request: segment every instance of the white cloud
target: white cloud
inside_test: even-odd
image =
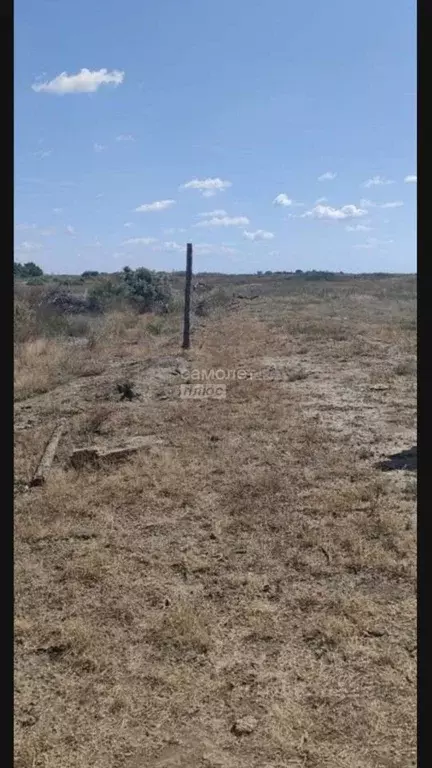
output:
[[[319,176],[317,180],[320,182],[325,181],[330,181],[335,179],[337,175],[337,173],[331,171],[327,171]]]
[[[197,214],[197,216],[201,218],[216,217],[222,217],[227,215],[226,211],[222,209],[219,209],[211,211]]]
[[[325,197],[320,197],[315,201],[315,205],[321,204],[322,203],[327,202],[328,199]]]
[[[165,210],[171,207],[175,204],[175,200],[168,199],[166,200],[156,201],[152,203],[143,204],[135,209],[134,208],[135,212],[145,212],[160,211]]]
[[[271,232],[262,230],[258,230],[254,232],[244,230],[243,234],[245,238],[251,241],[257,241],[270,240],[274,238],[274,234]]]
[[[194,253],[197,255],[204,256],[213,254],[224,253],[228,255],[232,255],[237,254],[239,250],[225,243],[219,244],[210,244],[205,242],[203,243],[198,243],[194,244]]]
[[[152,250],[157,251],[170,251],[186,253],[186,243],[181,244],[174,241],[164,241],[153,246]],[[194,243],[194,252],[196,252],[196,246]]]
[[[38,231],[41,236],[50,236],[54,235],[56,231],[55,230],[54,228],[44,228],[46,229],[42,229],[38,230]]]
[[[335,179],[337,175],[337,173],[329,171],[327,171],[318,177],[318,181],[324,181],[328,180],[330,181]]]
[[[382,186],[392,184],[394,183],[394,181],[386,179],[377,175],[371,178],[364,182],[363,182],[362,186],[365,188],[369,188],[375,186]]]
[[[83,67],[78,74],[72,75],[63,72],[52,80],[48,82],[36,83],[32,85],[32,89],[36,92],[45,92],[63,95],[73,93],[91,93],[95,92],[103,85],[112,85],[116,87],[124,81],[124,72],[117,70],[110,72],[105,68],[99,70],[91,71]]]
[[[218,227],[241,226],[245,226],[250,223],[248,218],[243,216],[234,217],[224,216],[219,217],[213,217],[209,219],[205,220],[194,225],[194,227]]]
[[[156,243],[157,241],[155,238],[151,237],[138,237],[134,238],[130,238],[124,241],[123,241],[122,245],[148,245]]]
[[[17,250],[20,251],[27,253],[40,250],[43,246],[39,243],[32,242],[28,241],[24,241],[19,245]]]
[[[392,202],[388,202],[381,205],[380,207],[384,209],[389,209],[402,207],[404,205],[403,201],[394,201]]]
[[[93,144],[93,148],[95,152],[102,152],[105,148],[106,147],[96,142]]]
[[[131,142],[135,141],[134,137],[132,135],[128,134],[120,134],[120,135],[116,137],[116,141],[119,142]]]
[[[37,150],[34,154],[35,156],[40,158],[42,159],[48,157],[52,154],[52,150],[51,149],[49,150]]]
[[[57,208],[53,208],[53,213],[58,214],[62,213],[63,211],[63,209],[61,208],[55,207]]]
[[[220,251],[229,255],[231,255],[235,254],[239,252],[237,248],[224,244],[223,244],[217,249]]]
[[[289,207],[293,204],[293,200],[288,198],[288,197],[285,193],[281,193],[277,195],[273,201],[273,205],[285,207]]]
[[[186,246],[173,241],[163,242],[163,248],[166,250],[170,251],[185,252],[186,250]]]
[[[394,242],[393,240],[380,240],[376,238],[368,238],[364,244],[359,244],[354,246],[354,248],[371,250],[376,248],[390,244]]]
[[[66,232],[69,234],[74,235],[75,233],[75,228],[71,225],[67,225],[66,228]]]
[[[417,183],[417,175],[409,175],[404,178],[404,182],[407,183]]]
[[[213,197],[217,192],[221,192],[232,186],[232,182],[225,180],[225,181],[218,178],[209,178],[201,180],[194,179],[181,185],[179,189],[194,189],[199,190],[204,197]]]
[[[133,226],[133,223],[131,222],[125,222],[124,225],[124,227],[129,228]]]
[[[364,224],[357,224],[355,225],[348,225],[345,227],[346,231],[350,232],[365,231],[370,231],[371,229],[372,228]]]
[[[35,224],[19,223],[21,224],[15,224],[15,229],[18,231],[25,231],[32,230],[37,228],[37,225]]]
[[[367,199],[361,199],[360,202],[360,206],[363,208],[367,208],[376,207],[377,204],[374,202]]]
[[[363,209],[359,208],[354,205],[349,204],[337,209],[330,206],[318,205],[311,210],[301,215],[302,218],[311,217],[316,219],[329,220],[341,220],[360,217],[366,215],[367,211]]]

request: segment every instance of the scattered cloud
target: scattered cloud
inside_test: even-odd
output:
[[[226,211],[222,209],[219,209],[211,211],[207,212],[199,213],[196,215],[201,218],[222,217],[227,215]]]
[[[151,203],[143,204],[139,206],[135,209],[134,208],[135,212],[149,212],[166,210],[174,205],[176,201],[171,199],[156,201]]]
[[[122,245],[143,245],[147,246],[153,244],[157,242],[156,238],[150,237],[137,237],[135,238],[130,238],[124,241],[123,241]]]
[[[365,188],[370,188],[374,186],[382,186],[392,184],[394,183],[394,181],[385,179],[385,178],[377,175],[371,178],[364,182],[363,182],[362,186]]]
[[[273,201],[273,205],[285,207],[289,207],[293,204],[293,200],[289,198],[288,197],[285,193],[280,193],[275,197]]]
[[[329,171],[327,171],[318,177],[318,181],[322,182],[323,181],[330,181],[335,179],[337,175],[337,173]]]
[[[172,227],[162,230],[162,231],[164,235],[172,235],[176,233],[183,233],[187,232],[187,229],[183,228],[179,228]]]
[[[75,235],[75,228],[71,225],[67,225],[66,228],[66,232],[71,235]]]
[[[320,205],[315,206],[312,210],[301,215],[302,218],[310,217],[315,219],[328,220],[341,220],[360,217],[366,215],[367,211],[354,205],[345,205],[340,208],[335,208],[328,206]]]
[[[129,228],[133,226],[133,223],[131,222],[125,222],[124,225],[124,227]]]
[[[233,185],[231,182],[226,180],[222,180],[219,178],[208,178],[203,180],[195,179],[191,180],[180,186],[180,189],[196,189],[205,197],[209,197],[213,196],[218,192],[224,191]]]
[[[351,232],[366,231],[370,231],[371,227],[364,224],[357,224],[355,225],[348,225],[345,227],[346,231]]]
[[[27,241],[23,241],[18,247],[16,251],[21,252],[29,253],[31,252],[40,250],[43,246],[39,243]]]
[[[417,175],[409,175],[404,178],[404,182],[407,183],[417,183]]]
[[[218,250],[229,255],[233,255],[239,253],[238,249],[232,246],[225,244],[221,244],[223,245],[219,246]]]
[[[245,230],[243,234],[245,238],[251,241],[259,241],[270,240],[274,238],[274,234],[271,232],[263,230],[257,230],[254,232],[252,232]]]
[[[361,199],[360,202],[360,206],[363,208],[369,208],[376,207],[377,204],[374,202],[367,199]]]
[[[43,159],[50,156],[51,155],[53,150],[49,149],[51,150],[36,150],[38,151],[34,152],[34,156],[38,157],[42,159]]]
[[[194,227],[215,227],[246,226],[250,223],[248,218],[244,216],[232,217],[224,215],[226,216],[216,216],[209,219],[204,220],[194,225]]]
[[[186,244],[178,243],[174,241],[166,241],[158,243],[156,240],[152,250],[157,251],[164,251],[179,252],[186,253]],[[196,247],[194,244],[194,250],[196,253]]]
[[[379,247],[391,244],[395,241],[391,240],[380,240],[376,238],[368,238],[365,243],[353,246],[354,248],[371,250]]]
[[[105,68],[98,70],[91,71],[83,67],[78,74],[72,75],[63,72],[51,81],[33,84],[32,88],[36,93],[44,92],[62,95],[73,93],[91,93],[95,92],[103,85],[111,85],[115,87],[121,84],[124,79],[124,72],[118,70],[114,70],[110,72]]]
[[[63,208],[62,208],[57,207],[53,208],[53,213],[57,215],[63,212]]]
[[[380,207],[384,209],[389,209],[402,207],[404,205],[403,201],[391,201],[393,202],[388,202],[381,205]]]
[[[37,228],[37,224],[20,223],[19,224],[15,224],[15,229],[18,231],[24,231],[33,230]]]
[[[56,232],[57,231],[53,228],[44,228],[46,229],[42,229],[38,230],[38,233],[42,236],[53,236]]]
[[[324,196],[319,198],[315,201],[315,205],[321,204],[327,202],[328,199]]]
[[[131,142],[135,141],[134,137],[130,134],[121,134],[116,137],[116,141],[119,142]]]
[[[93,144],[93,148],[95,152],[102,152],[105,148],[106,147],[96,142]]]
[[[185,252],[185,245],[183,245],[173,241],[167,241],[169,242],[164,242],[163,245],[164,250],[181,252]]]
[[[196,255],[201,256],[224,253],[228,255],[233,255],[238,253],[238,249],[230,245],[225,243],[219,244],[210,244],[205,242],[203,243],[198,243],[194,244],[194,251]]]

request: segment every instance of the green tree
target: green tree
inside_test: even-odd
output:
[[[41,277],[43,276],[43,270],[33,262],[29,262],[24,264],[14,262],[14,276],[22,278]]]

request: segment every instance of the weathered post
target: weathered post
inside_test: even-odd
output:
[[[190,300],[192,280],[192,243],[187,243],[186,264],[185,294],[184,311],[184,321],[183,338],[182,349],[189,349],[190,345]]]

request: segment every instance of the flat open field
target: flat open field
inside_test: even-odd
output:
[[[118,311],[93,320],[91,338],[40,338],[15,344],[15,635],[16,639],[15,768],[390,768],[416,766],[416,478],[413,459],[406,469],[383,471],[376,463],[416,445],[416,286],[414,277],[360,278],[337,282],[235,277],[235,283],[212,277],[207,309],[194,318],[192,348],[182,354],[180,312],[158,317]],[[146,437],[146,445],[132,455],[74,469],[69,460],[72,449],[94,445],[108,450],[134,437]],[[180,397],[180,387],[199,372],[224,371],[226,399]],[[38,489],[27,486],[54,427],[62,416],[67,426],[46,484]],[[139,396],[123,400],[116,386],[127,381]]]

